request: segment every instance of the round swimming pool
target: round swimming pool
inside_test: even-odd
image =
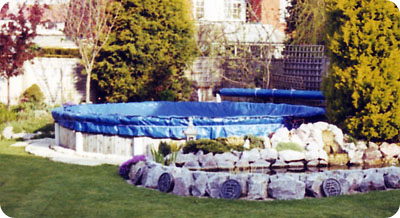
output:
[[[325,110],[323,108],[300,105],[278,104],[269,103],[265,104],[261,103],[237,102],[223,102],[219,103],[211,102],[137,102],[133,103],[93,104],[66,106],[54,109],[52,112],[55,122],[68,129],[80,132],[97,134],[116,135],[127,137],[138,137],[143,136],[155,138],[185,139],[184,131],[189,126],[189,118],[193,119],[193,124],[197,132],[197,138],[212,138],[232,136],[243,136],[249,134],[259,136],[267,135],[280,127],[287,119],[296,118],[307,118],[321,116],[325,114]]]

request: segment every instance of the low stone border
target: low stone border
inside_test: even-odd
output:
[[[164,166],[149,160],[145,161],[140,161],[132,166],[130,170],[128,183],[141,187],[156,189],[182,196],[189,196],[219,198],[236,199],[236,198],[254,200],[281,199],[279,200],[300,199],[307,197],[322,197],[367,192],[375,190],[400,189],[400,167],[395,167],[377,168],[362,170],[341,170],[307,173],[289,173],[270,175],[258,173],[249,173],[245,172],[236,174],[224,172],[214,172],[192,171],[184,167]]]

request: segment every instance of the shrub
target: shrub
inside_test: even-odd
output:
[[[200,149],[201,151],[202,149],[205,154],[212,152],[210,153],[222,153],[227,152],[231,150],[232,149],[225,144],[220,142],[221,140],[201,139],[197,140],[189,141],[184,145],[183,150],[184,154],[189,153],[197,153]]]
[[[37,84],[33,84],[33,85],[29,87],[29,88],[24,91],[20,97],[21,101],[24,102],[38,103],[42,103],[44,99],[44,96],[42,92]]]
[[[0,124],[3,123],[5,123],[16,119],[17,117],[16,113],[13,113],[11,109],[10,111],[7,106],[4,104],[0,103]]]
[[[355,138],[377,141],[400,141],[400,71],[398,65],[400,58],[400,12],[392,2],[384,0],[335,0],[330,3],[328,9],[328,44],[330,52],[331,63],[329,75],[325,80],[323,86],[323,91],[326,98],[326,114],[331,123],[335,123]]]
[[[171,153],[171,148],[167,142],[165,142],[161,141],[159,144],[158,148],[158,152],[162,154],[164,157]]]
[[[153,100],[188,100],[191,92],[189,80],[184,76],[184,72],[197,54],[196,44],[194,38],[194,23],[191,16],[189,0],[148,0],[144,1],[128,0],[122,1],[122,5],[109,38],[96,59],[96,63],[92,74],[99,101],[104,102],[119,102]]]
[[[304,151],[303,147],[297,143],[291,142],[279,142],[275,149],[279,152],[280,151],[287,150],[291,150],[295,151],[302,152]]]

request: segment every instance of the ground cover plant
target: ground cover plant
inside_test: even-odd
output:
[[[400,190],[382,191],[371,192],[363,194],[316,199],[293,200],[287,201],[251,201],[239,200],[235,201],[218,199],[203,199],[192,197],[182,197],[128,185],[118,174],[118,166],[105,165],[92,167],[73,165],[58,163],[39,157],[35,157],[24,152],[23,148],[14,148],[9,146],[14,141],[0,141],[0,206],[7,215],[13,217],[241,217],[245,216],[252,217],[386,217],[393,216],[399,207],[400,199]]]

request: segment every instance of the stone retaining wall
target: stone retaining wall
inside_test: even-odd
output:
[[[174,194],[182,196],[190,196],[234,199],[239,198],[253,200],[282,199],[286,200],[293,199],[301,199],[307,197],[322,197],[367,192],[375,190],[397,189],[400,188],[400,167],[396,167],[376,168],[364,170],[342,170],[307,173],[289,173],[270,175],[258,173],[252,173],[244,172],[238,173],[216,172],[192,171],[184,167],[164,166],[149,160],[145,161],[141,161],[131,166],[128,183],[138,186],[155,189],[165,192],[171,192]]]

